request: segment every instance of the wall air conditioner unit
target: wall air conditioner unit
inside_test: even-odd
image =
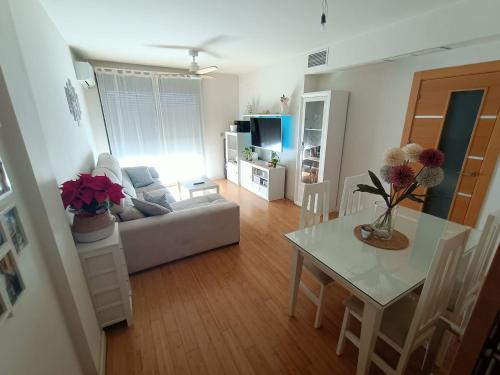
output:
[[[84,88],[91,88],[95,86],[95,78],[94,71],[91,65],[87,62],[80,62],[76,61],[74,64],[77,79]]]
[[[328,56],[329,52],[328,47],[324,49],[318,50],[308,53],[307,58],[307,69],[323,67],[326,67],[328,64]]]

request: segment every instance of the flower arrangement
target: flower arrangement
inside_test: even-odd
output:
[[[390,189],[388,193],[379,179],[372,171],[368,171],[371,180],[374,186],[362,184],[357,185],[358,189],[356,191],[369,193],[381,196],[386,205],[386,209],[372,224],[376,235],[381,238],[386,237],[391,238],[393,226],[392,217],[392,210],[400,204],[403,200],[408,199],[420,203],[424,203],[425,194],[416,194],[415,191],[418,187],[430,188],[438,185],[444,180],[444,173],[441,167],[444,161],[444,154],[439,150],[430,148],[425,150],[418,144],[412,143],[400,148],[391,148],[385,151],[384,156],[384,166],[381,167],[380,172],[381,179],[385,182],[389,184]],[[414,168],[420,168],[415,172]]]
[[[120,204],[120,200],[126,196],[123,193],[123,187],[117,183],[113,183],[107,176],[93,176],[89,174],[81,173],[78,179],[64,182],[61,187],[61,195],[63,202],[65,208],[69,207],[76,214],[91,216],[98,215],[106,212],[113,204]]]
[[[276,169],[277,164],[280,160],[279,155],[275,152],[273,151],[271,156],[271,160],[270,163],[274,169],[275,167]]]

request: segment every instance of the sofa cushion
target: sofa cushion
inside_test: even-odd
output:
[[[139,188],[147,186],[153,183],[154,181],[152,177],[148,167],[142,166],[137,167],[132,167],[124,168],[130,179],[132,183],[135,188]]]
[[[157,171],[154,167],[148,167],[151,175],[153,179],[158,179],[158,181],[160,177],[158,172]]]
[[[218,194],[208,194],[210,195],[205,195],[192,198],[171,203],[170,205],[174,211],[179,211],[205,206],[227,202],[228,201]]]
[[[123,179],[122,180],[122,185],[124,188],[125,193],[131,197],[136,198],[137,198],[137,195],[134,187],[127,172],[124,169],[122,172]]]
[[[170,194],[166,189],[163,191],[155,191],[150,193],[148,192],[144,193],[144,199],[145,201],[161,205],[167,209],[171,212],[173,211],[172,206],[171,208],[168,196],[172,197],[171,196]]]
[[[92,176],[106,176],[114,183],[116,183],[122,185],[122,182],[120,178],[111,170],[105,167],[96,167],[92,172]]]
[[[144,197],[144,193],[149,192],[166,189],[165,188],[164,185],[157,181],[156,181],[151,184],[147,186],[135,189],[137,196],[138,199],[143,199]]]
[[[121,168],[117,159],[110,154],[108,153],[103,153],[99,155],[97,163],[96,168],[104,168],[108,170],[116,176],[120,184],[121,184],[122,176],[122,172]]]
[[[166,214],[172,211],[158,204],[138,199],[132,198],[132,201],[135,207],[145,215],[148,216],[158,216]]]

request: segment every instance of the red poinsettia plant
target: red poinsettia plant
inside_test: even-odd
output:
[[[106,176],[93,176],[90,174],[81,173],[78,179],[64,182],[61,187],[61,195],[63,202],[65,208],[70,207],[71,211],[76,214],[97,215],[105,212],[114,204],[120,204],[120,200],[126,196],[123,193],[123,188],[120,184],[114,183]]]

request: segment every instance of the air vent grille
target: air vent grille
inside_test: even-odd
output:
[[[328,49],[325,49],[320,51],[314,52],[308,55],[308,63],[307,67],[310,68],[325,65],[327,64],[328,54]]]

